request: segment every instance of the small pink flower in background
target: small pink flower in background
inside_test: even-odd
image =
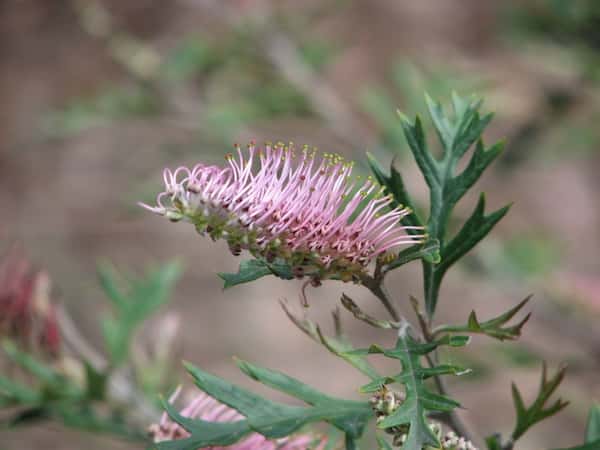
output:
[[[334,276],[348,282],[362,272],[375,257],[392,251],[400,245],[421,242],[425,234],[410,235],[405,231],[416,228],[401,225],[400,220],[412,212],[407,208],[393,208],[391,196],[383,196],[383,189],[370,177],[360,183],[359,177],[352,177],[353,162],[345,162],[342,156],[324,153],[322,158],[317,158],[315,150],[305,147],[299,151],[292,145],[275,144],[259,148],[252,143],[246,152],[236,145],[237,155],[228,154],[226,167],[198,164],[192,168],[180,167],[173,171],[164,169],[165,190],[157,196],[156,206],[141,205],[174,221],[185,219],[193,223],[201,234],[208,234],[214,239],[226,239],[235,256],[245,250],[270,262],[279,259],[293,267],[295,275],[299,277],[306,275],[317,280]]]
[[[60,352],[61,344],[61,336],[54,306],[50,298],[50,279],[47,272],[33,269],[29,263],[19,250],[13,249],[4,258],[0,263],[0,334],[14,338],[22,344],[40,350],[48,355],[55,356]]]
[[[308,434],[303,434],[275,440],[269,440],[257,433],[252,433],[237,443],[227,447],[207,447],[207,449],[215,450],[320,450],[324,448],[326,442]],[[242,415],[233,409],[226,406],[204,393],[200,393],[180,411],[180,415],[187,418],[203,420],[209,422],[232,422],[245,419]],[[183,428],[173,421],[164,413],[159,423],[151,426],[148,431],[155,443],[166,441],[184,439],[190,436]],[[172,404],[177,398],[181,391],[179,388],[169,400]]]

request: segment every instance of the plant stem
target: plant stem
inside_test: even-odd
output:
[[[345,437],[345,449],[348,450],[357,450],[356,441],[351,437],[347,435]]]
[[[369,289],[381,302],[395,322],[403,321],[407,320],[401,315],[393,304],[390,296],[388,292],[383,283],[383,279],[378,279],[370,277],[363,277],[362,281],[363,285]]]
[[[406,322],[406,319],[399,313],[394,305],[388,292],[383,283],[383,279],[377,279],[370,277],[364,277],[362,281],[365,286],[379,299],[395,321],[399,322],[401,321]],[[464,423],[456,413],[454,411],[447,413],[447,421],[449,426],[453,428],[455,432],[467,440],[471,440],[470,433]],[[438,374],[433,377],[438,390],[441,395],[447,395],[448,391],[443,380]],[[430,341],[431,333],[428,324],[424,321],[419,321],[423,335],[426,341]],[[430,355],[425,356],[432,367],[436,364]]]
[[[502,450],[513,450],[514,446],[514,442],[512,438],[512,437],[502,446]]]

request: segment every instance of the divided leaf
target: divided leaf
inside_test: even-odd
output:
[[[165,402],[165,409],[169,416],[190,433],[190,438],[160,443],[156,446],[161,450],[193,450],[206,447],[231,445],[251,432],[257,432],[269,439],[276,439],[288,436],[310,423],[322,421],[328,422],[345,433],[347,439],[354,440],[362,435],[365,425],[373,416],[369,403],[333,398],[290,377],[279,372],[263,368],[238,360],[238,364],[242,371],[254,379],[268,386],[301,399],[311,406],[307,407],[290,406],[269,400],[199,369],[189,364],[185,364],[187,369],[200,389],[212,397],[242,414],[245,419],[230,423],[216,423],[182,417],[172,406]]]
[[[461,229],[442,250],[442,261],[439,266],[439,270],[444,272],[453,264],[467,253],[487,235],[499,221],[503,218],[510,208],[510,204],[485,216],[485,195],[481,194],[477,204],[472,214],[467,220]]]
[[[540,386],[534,402],[528,407],[525,405],[520,392],[514,382],[512,385],[512,392],[513,400],[516,412],[516,424],[512,434],[513,442],[518,439],[530,428],[540,421],[546,418],[554,415],[568,405],[568,402],[564,401],[560,398],[550,405],[546,405],[549,399],[556,390],[562,381],[566,371],[566,366],[560,367],[554,376],[549,379],[547,377],[547,368],[544,362],[542,370],[542,374]]]
[[[376,379],[361,388],[362,392],[373,392],[385,385],[396,382],[404,384],[406,398],[402,404],[392,413],[377,425],[381,428],[390,428],[402,425],[409,425],[409,430],[407,438],[403,446],[404,450],[420,450],[427,446],[438,447],[439,443],[436,436],[429,427],[427,420],[427,414],[431,412],[449,412],[461,405],[454,400],[434,392],[427,387],[425,380],[433,376],[466,373],[464,369],[456,366],[448,365],[429,367],[422,366],[421,358],[441,345],[464,345],[469,339],[453,339],[446,337],[439,341],[425,343],[421,343],[411,336],[409,327],[406,323],[399,331],[396,346],[392,349],[386,349],[373,345],[370,349],[353,351],[357,354],[380,353],[388,357],[397,359],[401,362],[402,370],[398,375]]]
[[[532,296],[530,295],[506,312],[495,318],[482,322],[478,318],[474,310],[470,313],[467,324],[463,326],[441,326],[434,330],[434,335],[438,335],[442,333],[455,333],[453,332],[483,334],[499,340],[512,340],[516,339],[521,335],[521,331],[523,327],[532,315],[529,313],[516,324],[509,326],[504,326],[508,322],[525,306]]]
[[[462,98],[453,92],[452,100],[454,114],[447,114],[439,103],[426,95],[428,110],[443,150],[442,157],[436,158],[428,147],[422,122],[419,116],[412,120],[399,112],[401,125],[410,150],[430,190],[430,209],[426,227],[431,243],[436,243],[440,247],[432,253],[419,255],[416,248],[407,249],[386,270],[391,270],[413,259],[421,258],[424,266],[425,298],[427,313],[431,319],[435,311],[441,282],[448,268],[469,251],[487,235],[508,210],[508,206],[486,215],[483,194],[473,213],[456,236],[447,242],[447,225],[456,204],[477,181],[488,167],[500,154],[504,145],[502,141],[486,148],[481,135],[492,119],[492,114],[480,115],[481,101]],[[401,177],[392,164],[390,175],[386,175],[372,155],[368,155],[370,166],[376,178],[394,197],[396,203],[415,209]],[[458,163],[473,145],[474,149],[464,170],[457,173]],[[425,224],[412,213],[402,223],[406,225],[419,226]]]
[[[385,187],[387,193],[393,195],[393,201],[392,205],[396,207],[404,206],[409,208],[414,212],[406,216],[401,220],[401,224],[408,226],[423,226],[423,222],[418,217],[413,203],[406,189],[400,173],[395,168],[393,163],[390,168],[390,175],[386,175],[382,168],[372,154],[367,152],[368,163],[373,173],[379,184]],[[418,234],[419,230],[412,230],[410,229],[406,231],[410,234]]]

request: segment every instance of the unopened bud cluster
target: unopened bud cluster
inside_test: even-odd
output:
[[[401,219],[411,213],[410,209],[392,206],[393,199],[370,177],[363,181],[351,176],[353,165],[338,155],[325,153],[318,159],[316,150],[305,147],[298,151],[293,144],[267,144],[261,149],[251,142],[246,152],[236,145],[236,155],[226,155],[226,167],[198,164],[192,168],[180,167],[174,171],[164,170],[165,190],[157,196],[156,206],[141,205],[173,221],[185,220],[193,223],[200,233],[209,235],[213,240],[222,239],[226,240],[232,253],[237,256],[244,250],[268,262],[284,262],[293,268],[293,274],[299,278],[307,276],[315,280],[335,277],[345,281],[355,280],[371,261],[402,244],[421,242],[424,234],[406,234],[409,228],[423,231],[421,227],[405,227],[400,224]]]
[[[477,448],[473,445],[471,441],[467,440],[463,437],[458,436],[455,432],[449,430],[443,437],[440,441],[442,450],[477,450]]]
[[[377,423],[379,423],[392,414],[402,405],[406,398],[404,393],[390,390],[384,386],[370,398],[370,403],[376,416]],[[440,448],[427,447],[422,450],[478,450],[469,440],[459,436],[454,432],[450,431],[443,435],[442,427],[439,423],[432,421],[429,425],[430,430],[434,433],[440,443]],[[406,441],[410,428],[408,424],[404,424],[384,429],[387,433],[393,436],[392,441],[394,446],[402,447]]]
[[[405,401],[406,397],[404,393],[390,390],[384,386],[381,390],[374,394],[370,399],[370,403],[376,417],[376,421],[378,424],[386,418],[394,413],[399,406]],[[408,431],[408,425],[398,425],[400,426],[390,427],[385,429],[385,432],[393,436],[393,443],[396,447],[402,445]]]

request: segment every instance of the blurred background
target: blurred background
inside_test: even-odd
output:
[[[509,382],[516,381],[529,399],[537,387],[542,359],[553,368],[563,361],[569,364],[567,379],[559,393],[572,404],[558,416],[536,427],[522,439],[521,449],[569,446],[581,441],[587,408],[600,398],[600,275],[600,204],[596,196],[600,186],[600,3],[595,0],[434,1],[361,0],[281,1],[251,0],[125,0],[5,0],[0,6],[0,247],[3,251],[17,240],[34,264],[46,269],[53,283],[53,291],[92,346],[103,347],[97,318],[109,308],[95,272],[99,261],[110,261],[119,269],[140,273],[149,265],[177,259],[185,269],[168,304],[140,331],[142,341],[175,322],[178,333],[172,348],[172,379],[185,379],[180,363],[181,358],[240,384],[250,386],[231,361],[233,355],[285,372],[333,394],[354,397],[363,377],[296,330],[281,311],[277,299],[297,300],[300,284],[268,278],[224,291],[216,272],[235,271],[240,260],[230,255],[224,243],[200,238],[189,225],[174,225],[137,207],[137,200],[150,202],[162,188],[161,168],[206,161],[220,163],[234,142],[280,140],[312,145],[354,159],[365,173],[365,150],[387,165],[394,157],[418,203],[426,206],[426,189],[406,146],[395,113],[397,108],[410,115],[424,114],[424,90],[447,104],[451,91],[480,94],[496,116],[485,136],[489,142],[505,137],[508,148],[477,188],[486,192],[490,210],[514,201],[510,214],[457,270],[451,271],[441,292],[439,322],[463,323],[472,308],[483,319],[502,312],[533,292],[532,316],[518,345],[476,336],[470,352],[455,351],[447,356],[474,369],[469,379],[451,380],[450,389],[466,408],[460,415],[480,436],[509,431],[514,423]],[[0,431],[0,449],[135,449],[141,445],[66,429],[54,422]],[[382,317],[385,312],[364,289],[332,282],[309,292],[311,318],[330,331],[330,314],[345,291],[367,311]],[[389,276],[388,285],[404,311],[409,315],[408,296],[420,294],[420,265],[414,264]],[[343,315],[347,333],[358,346],[393,339]],[[458,205],[463,220],[474,206],[475,195]]]

